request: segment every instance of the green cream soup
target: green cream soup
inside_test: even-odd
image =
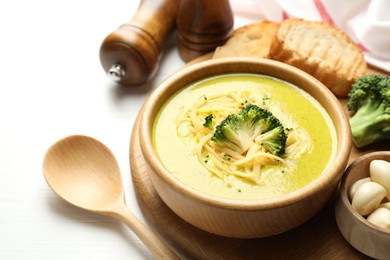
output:
[[[304,91],[288,83],[266,76],[251,74],[227,74],[225,75],[212,77],[194,83],[184,88],[168,100],[160,110],[154,124],[153,131],[153,137],[154,147],[162,163],[173,175],[186,184],[200,191],[217,196],[234,199],[261,199],[274,197],[288,193],[298,189],[317,179],[335,155],[336,145],[336,132],[331,120],[325,110],[317,101]],[[177,129],[177,118],[183,107],[187,107],[201,99],[214,95],[223,95],[230,92],[248,92],[250,97],[275,115],[286,128],[303,128],[310,137],[312,145],[309,153],[302,154],[296,162],[296,167],[288,169],[281,165],[269,166],[264,172],[260,183],[255,183],[239,177],[228,174],[221,178],[212,173],[200,163],[195,151],[196,144],[192,141],[179,136]]]

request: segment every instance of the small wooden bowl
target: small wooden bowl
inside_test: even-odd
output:
[[[372,224],[354,210],[348,197],[348,192],[353,183],[360,179],[369,177],[369,166],[371,161],[377,159],[390,161],[390,151],[381,151],[365,154],[357,159],[349,166],[344,175],[341,182],[339,198],[336,204],[336,218],[337,224],[344,238],[354,247],[361,252],[371,257],[378,259],[388,259],[390,255],[390,230],[379,227]]]
[[[156,191],[169,208],[183,219],[198,228],[211,233],[223,236],[241,238],[254,238],[271,236],[291,229],[300,225],[315,215],[333,195],[345,170],[351,149],[351,139],[348,118],[335,96],[315,78],[300,70],[280,62],[265,59],[243,58],[228,58],[230,59],[209,60],[186,67],[168,78],[158,86],[145,103],[140,123],[140,145],[146,164],[146,168]],[[321,176],[303,188],[282,196],[275,198],[259,200],[236,200],[217,197],[200,192],[186,185],[173,176],[163,165],[159,160],[152,143],[152,128],[156,115],[166,100],[186,85],[205,78],[226,73],[254,73],[266,75],[281,79],[291,83],[301,88],[318,100],[327,111],[335,125],[337,137],[337,153],[330,167],[324,170]]]

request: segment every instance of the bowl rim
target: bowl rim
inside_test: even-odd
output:
[[[183,195],[190,197],[211,206],[228,209],[252,211],[283,207],[291,205],[298,201],[304,200],[309,198],[323,189],[327,188],[329,184],[335,181],[339,182],[347,164],[351,149],[352,143],[348,118],[340,103],[330,90],[314,77],[303,71],[290,65],[278,61],[262,58],[224,58],[222,59],[213,59],[199,62],[183,68],[167,78],[156,87],[146,100],[143,109],[143,115],[140,121],[140,143],[142,152],[145,160],[156,174],[178,192]],[[325,169],[322,175],[307,185],[292,192],[283,195],[265,199],[243,200],[225,198],[211,195],[197,190],[179,180],[168,171],[159,160],[152,144],[151,130],[153,110],[153,100],[157,99],[162,96],[164,92],[168,90],[171,84],[175,84],[178,79],[188,76],[192,73],[202,71],[209,67],[226,66],[232,66],[243,67],[252,65],[269,67],[278,70],[278,73],[285,73],[296,76],[305,81],[316,88],[318,95],[325,95],[333,110],[336,117],[340,123],[341,128],[341,132],[337,137],[337,142],[336,153],[333,160]],[[215,73],[202,78],[219,75],[225,73],[250,73],[244,71]],[[188,83],[177,89],[184,88]]]
[[[354,210],[350,201],[348,197],[348,191],[346,186],[348,178],[353,174],[353,172],[358,165],[364,161],[370,159],[370,161],[377,159],[378,157],[387,156],[390,158],[390,151],[377,151],[373,152],[370,152],[361,156],[351,163],[346,170],[341,180],[340,185],[340,189],[339,196],[342,203],[357,221],[361,224],[367,227],[370,231],[380,232],[387,235],[390,235],[390,230],[388,229],[377,226],[371,223],[365,218],[359,214]]]

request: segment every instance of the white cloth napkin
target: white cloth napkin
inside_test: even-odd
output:
[[[255,21],[262,20],[281,21],[286,18],[297,17],[309,20],[321,21],[325,21],[330,23],[342,30],[353,40],[360,46],[364,53],[367,62],[390,73],[390,0],[230,0],[234,15],[243,17]]]

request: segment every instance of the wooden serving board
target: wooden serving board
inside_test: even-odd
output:
[[[130,162],[132,178],[138,202],[145,218],[150,226],[178,255],[184,259],[287,259],[367,259],[367,257],[352,247],[343,237],[338,229],[335,219],[334,212],[335,199],[331,200],[320,212],[309,221],[298,227],[285,233],[267,238],[253,239],[239,239],[223,237],[211,234],[196,228],[183,220],[170,210],[160,198],[154,188],[146,171],[144,159],[139,145],[139,121],[143,111],[140,111],[132,132],[130,147]],[[349,162],[350,163],[361,155],[373,151],[390,150],[390,142],[370,146],[360,151],[353,146]],[[345,109],[346,100],[339,100]],[[379,71],[370,68],[370,73]]]

